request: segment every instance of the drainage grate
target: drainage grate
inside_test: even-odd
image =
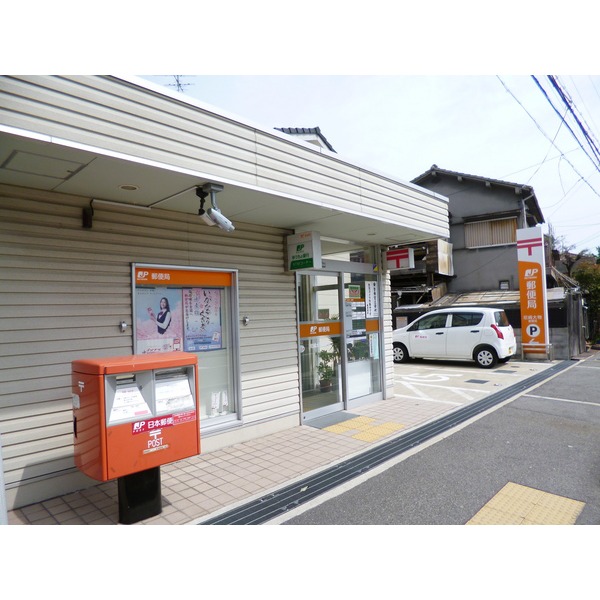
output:
[[[482,384],[489,383],[489,380],[470,379],[471,380],[467,380],[464,382],[469,383]]]
[[[401,436],[307,478],[224,513],[199,523],[201,525],[242,525],[261,524],[299,506],[336,487],[413,448],[535,385],[572,365],[574,361],[566,360],[525,380],[472,404],[457,410],[440,419],[417,428]]]

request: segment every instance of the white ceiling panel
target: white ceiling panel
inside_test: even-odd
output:
[[[0,183],[60,192],[130,205],[143,206],[194,214],[198,213],[200,201],[195,192],[195,187],[210,181],[207,177],[127,160],[53,143],[0,133]],[[318,230],[322,236],[346,240],[360,244],[379,244],[388,245],[422,240],[422,233],[411,229],[365,217],[359,213],[355,215],[320,206],[303,199],[295,199],[224,183],[224,189],[216,195],[217,206],[233,222],[253,224],[301,231]],[[123,185],[136,187],[132,192],[121,189]],[[205,208],[210,207],[210,196],[206,199]]]

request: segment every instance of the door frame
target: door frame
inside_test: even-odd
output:
[[[297,312],[297,324],[298,346],[299,354],[304,340],[308,338],[300,336],[300,325],[306,325],[306,322],[300,322],[300,304],[302,300],[298,294],[300,276],[328,276],[337,278],[338,290],[339,320],[341,328],[340,339],[342,348],[346,347],[347,316],[345,312],[345,302],[344,275],[348,273],[376,275],[378,295],[378,348],[380,359],[379,368],[380,391],[372,393],[349,400],[347,383],[348,379],[348,360],[345,352],[341,353],[340,365],[341,369],[341,398],[339,402],[320,408],[305,412],[302,385],[300,385],[300,405],[301,421],[305,422],[331,413],[354,408],[372,402],[383,399],[385,384],[385,355],[382,294],[383,284],[381,272],[371,264],[331,260],[323,260],[323,269],[300,271],[296,272]],[[299,357],[300,382],[302,383],[302,365]]]

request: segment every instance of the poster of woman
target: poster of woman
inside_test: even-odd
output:
[[[180,289],[160,288],[140,288],[136,288],[136,331],[137,353],[142,354],[158,352],[168,352],[182,349],[183,330],[182,303],[182,293]]]

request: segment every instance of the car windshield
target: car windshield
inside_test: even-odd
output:
[[[509,327],[510,323],[504,311],[498,311],[494,312],[494,317],[496,325],[504,327]]]

